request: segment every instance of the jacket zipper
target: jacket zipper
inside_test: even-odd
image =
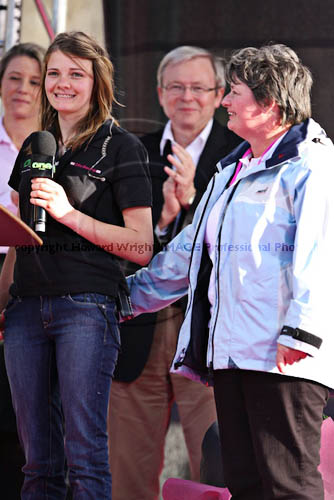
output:
[[[193,247],[191,253],[189,264],[188,272],[189,290],[189,296],[187,306],[184,317],[185,318],[189,310],[189,305],[191,301],[193,293],[190,283],[190,270],[194,252],[195,245],[193,243]],[[214,175],[211,189],[204,207],[202,213],[201,217],[199,221],[197,230],[194,237],[193,242],[195,242],[197,238],[199,230],[201,226],[204,215],[214,187],[215,183],[215,177]],[[177,359],[174,363],[174,369],[178,369],[183,363],[186,353],[186,348],[183,348],[180,353]]]
[[[188,277],[190,293],[188,301],[187,308],[185,313],[185,317],[189,309],[189,305],[191,301],[190,298],[191,298],[193,293],[192,290],[190,283],[190,271],[195,247],[195,243],[197,238],[200,227],[201,227],[205,212],[209,201],[215,184],[215,177],[214,175],[211,189],[204,207],[203,208],[202,214],[198,224],[197,230],[194,237],[193,242],[193,247],[191,253],[188,270]]]
[[[218,318],[220,305],[220,295],[219,278],[220,256],[221,258],[220,249],[220,243],[222,228],[226,214],[227,209],[230,203],[238,185],[240,184],[241,179],[236,182],[229,196],[224,209],[218,237],[218,255],[216,271],[217,295],[218,302],[214,325],[212,329],[212,336],[211,341],[212,355],[211,360],[209,364],[209,368],[212,372],[213,369],[214,349],[214,334]]]

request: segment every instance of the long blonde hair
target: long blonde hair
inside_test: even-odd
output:
[[[114,70],[113,65],[108,56],[106,51],[91,37],[83,32],[73,31],[58,34],[47,50],[44,59],[42,81],[41,126],[42,130],[52,130],[57,140],[61,138],[58,120],[58,113],[50,104],[47,98],[45,90],[45,81],[48,62],[52,53],[56,51],[60,51],[70,57],[77,57],[90,60],[92,61],[94,81],[90,105],[87,114],[77,123],[75,136],[65,145],[74,149],[79,147],[93,136],[101,125],[109,118],[113,118],[111,113],[113,103],[117,102],[114,95]]]

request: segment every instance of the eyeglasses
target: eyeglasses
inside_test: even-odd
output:
[[[179,96],[183,95],[187,88],[189,88],[189,89],[193,95],[197,96],[201,96],[208,92],[210,92],[218,89],[218,87],[208,88],[203,87],[198,85],[188,85],[188,86],[180,84],[173,83],[166,86],[161,87],[166,90],[170,95]]]

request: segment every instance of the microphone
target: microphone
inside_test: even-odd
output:
[[[31,148],[32,152],[31,159],[31,164],[30,177],[34,178],[38,177],[53,178],[55,167],[55,157],[57,146],[54,136],[49,131],[38,131],[31,134]],[[45,233],[46,227],[46,212],[44,208],[34,205],[33,212],[33,216],[34,228],[36,232]]]

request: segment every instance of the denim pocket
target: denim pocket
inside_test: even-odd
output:
[[[108,299],[108,297],[104,295],[100,294],[92,293],[84,293],[72,294],[68,293],[63,297],[71,303],[74,304],[86,306],[92,306],[92,307],[97,305],[100,303],[105,303]]]
[[[6,330],[7,320],[8,314],[10,314],[15,311],[17,307],[22,301],[22,299],[18,297],[12,297],[8,302],[7,306],[4,310],[4,329],[2,333],[3,339],[7,338],[8,332],[7,328]]]
[[[61,297],[67,306],[67,314],[75,316],[78,314],[82,323],[91,324],[91,331],[96,330],[98,323],[103,329],[101,332],[103,336],[103,344],[105,345],[109,344],[114,346],[119,352],[120,348],[120,334],[118,326],[118,321],[116,315],[116,306],[114,298],[110,297],[110,296],[97,293],[85,292],[87,293],[71,294],[67,294]]]
[[[105,305],[106,304],[99,304],[98,306],[102,314],[106,320],[108,326],[108,330],[110,331],[113,341],[116,345],[119,351],[120,350],[121,344],[120,333],[118,323],[115,312],[115,302],[113,305],[109,304]],[[105,336],[105,343],[107,342],[107,338]]]

